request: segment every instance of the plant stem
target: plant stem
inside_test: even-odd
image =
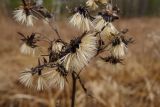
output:
[[[76,87],[77,79],[75,73],[73,71],[72,76],[72,94],[71,103],[71,107],[75,107],[75,99],[76,91]]]
[[[79,81],[79,82],[85,93],[87,93],[87,91],[86,87],[85,87],[83,82],[82,81],[82,80],[79,75],[76,74],[77,78]]]
[[[61,39],[60,35],[57,29],[57,27],[52,26],[49,22],[49,25],[51,28],[56,34],[59,40],[60,39]]]

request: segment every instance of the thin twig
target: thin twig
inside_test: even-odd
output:
[[[49,21],[45,19],[45,17],[34,10],[32,8],[32,11],[38,15],[47,22],[50,27],[56,34],[59,40],[60,38],[61,40],[60,36],[59,31],[58,33],[57,27],[52,26],[52,25]],[[55,23],[55,20],[54,21]]]
[[[89,93],[88,92],[88,91],[83,82],[79,74],[76,73],[76,77],[79,81],[80,84],[87,96],[89,96],[93,98],[93,96]]]
[[[60,39],[61,39],[60,35],[56,27],[53,26],[49,23],[48,23],[51,28],[56,34],[59,40]]]
[[[83,82],[82,81],[82,80],[78,74],[76,74],[76,78],[79,80],[80,84],[83,89],[85,93],[87,93],[87,89],[85,87]]]
[[[77,79],[74,71],[72,74],[72,94],[71,103],[71,107],[75,107],[75,102],[76,88]]]

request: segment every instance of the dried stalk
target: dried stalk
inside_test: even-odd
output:
[[[72,74],[72,92],[71,103],[71,107],[75,107],[75,101],[76,89],[77,79],[74,71]]]

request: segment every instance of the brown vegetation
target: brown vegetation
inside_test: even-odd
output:
[[[125,66],[119,65],[114,66],[97,60],[96,63],[91,63],[90,66],[83,70],[82,75],[85,84],[91,96],[87,96],[79,86],[78,91],[76,97],[77,101],[76,103],[76,107],[158,107],[160,103],[160,47],[158,43],[160,43],[160,20],[157,18],[136,18],[132,19],[121,19],[120,21],[114,23],[120,28],[128,28],[129,32],[128,34],[133,36],[135,40],[129,51],[128,58],[124,61]],[[61,92],[54,90],[50,90],[42,92],[37,92],[32,89],[28,89],[19,84],[18,79],[19,73],[27,67],[31,65],[36,63],[35,58],[26,56],[20,54],[19,50],[20,42],[19,37],[16,32],[19,31],[29,35],[33,31],[44,33],[53,38],[56,37],[54,33],[48,26],[42,23],[38,23],[34,28],[28,28],[15,22],[8,16],[1,15],[0,18],[0,68],[0,106],[3,107],[61,107],[67,107],[70,103],[69,104],[70,94],[70,90],[65,90]],[[74,36],[78,34],[78,31],[77,31],[67,24],[64,20],[63,23],[59,21],[60,25],[59,27],[62,37],[67,41]],[[67,85],[70,87],[70,84]]]

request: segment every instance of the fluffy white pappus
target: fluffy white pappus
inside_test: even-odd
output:
[[[111,54],[115,57],[120,58],[125,56],[127,52],[127,48],[125,44],[122,42],[118,45],[114,46],[110,46],[110,50]]]
[[[75,53],[70,53],[65,56],[61,59],[67,71],[74,71],[79,72],[83,67],[87,65],[92,58],[97,54],[97,48],[98,42],[97,37],[93,36],[95,35],[95,33],[93,34],[86,34],[82,39],[80,45],[79,43],[79,48],[77,48]]]
[[[49,75],[50,74],[48,78],[48,81],[49,87],[53,88],[51,87],[56,88],[57,88],[61,90],[63,90],[65,86],[65,81],[66,81],[64,76],[61,75],[61,73],[55,70],[54,70],[50,71]]]
[[[14,19],[18,22],[23,23],[21,24],[26,24],[28,26],[33,26],[33,16],[32,15],[28,15],[26,14],[24,9],[23,8],[19,8],[21,9],[18,9],[13,12],[14,16]]]
[[[23,54],[28,55],[33,55],[34,57],[36,50],[36,48],[33,48],[29,46],[25,43],[24,42],[20,48],[20,52]]]
[[[98,8],[98,6],[95,1],[96,0],[89,0],[86,2],[86,6],[87,6],[94,10]]]
[[[114,33],[112,34],[119,33],[117,29],[116,29],[112,23],[108,22],[105,21],[102,16],[97,16],[93,22],[93,23],[95,27],[96,32],[97,31],[101,31],[105,26],[105,29],[103,31],[108,33],[109,32]],[[106,30],[107,31],[105,31],[105,30]]]
[[[97,31],[101,31],[103,27],[107,25],[109,23],[107,22],[102,18],[104,17],[97,15],[99,16],[96,16],[93,22],[95,30]]]
[[[33,15],[29,15],[27,16],[26,25],[29,26],[33,26],[33,20],[34,16]]]
[[[105,41],[112,37],[113,35],[112,34],[116,35],[116,34],[120,33],[119,32],[114,26],[112,23],[108,22],[105,21],[102,16],[97,16],[95,20],[93,21],[95,28],[96,31],[101,31],[100,36],[101,34],[101,38]]]
[[[71,66],[72,54],[70,53],[61,58],[58,62],[64,66],[67,71],[70,71],[71,69],[71,68],[70,64]]]
[[[36,79],[35,81],[36,83],[35,87],[36,86],[35,88],[39,91],[41,91],[49,88],[48,87],[47,79],[49,75],[41,74],[43,75],[39,75]]]
[[[89,19],[86,17],[85,17],[78,12],[74,14],[71,19],[70,22],[72,25],[83,31],[89,31],[93,28],[93,24],[90,19]]]
[[[33,85],[33,76],[31,72],[30,73],[31,70],[30,69],[26,69],[24,73],[23,71],[20,75],[20,78],[19,79],[20,83],[27,87],[32,87]]]
[[[26,15],[24,10],[23,9],[20,9],[16,10],[13,12],[15,20],[18,22],[22,22],[20,23],[24,24],[22,23],[26,22]]]
[[[119,32],[112,23],[108,23],[107,25],[100,34],[103,39],[105,40],[109,39],[115,35],[119,34]]]
[[[57,53],[61,52],[64,46],[64,43],[55,41],[54,43],[53,41],[52,47],[52,51],[56,52]]]
[[[48,73],[45,73],[41,75],[35,74],[33,75],[31,71],[31,69],[26,69],[24,73],[23,71],[20,75],[20,78],[19,79],[20,83],[29,88],[34,88],[39,91],[40,91],[44,90],[48,88],[47,78],[49,77]]]

